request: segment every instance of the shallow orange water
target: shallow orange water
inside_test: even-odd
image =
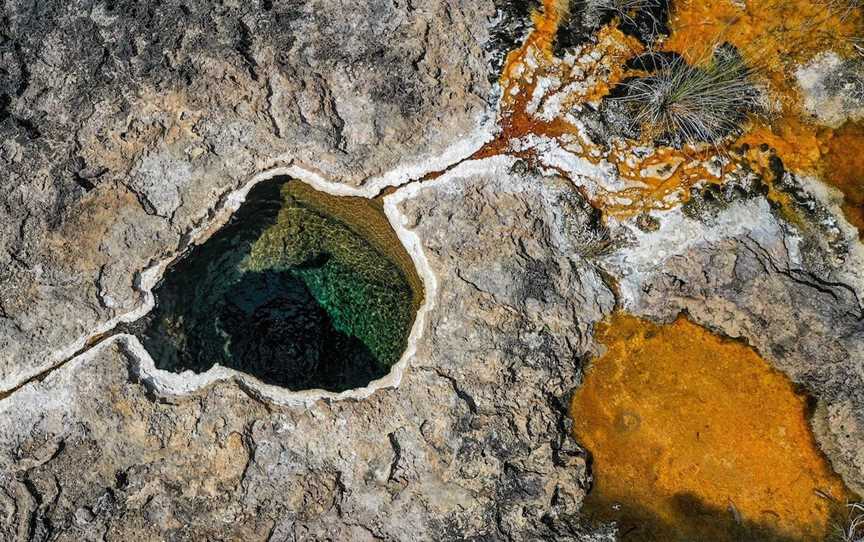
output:
[[[844,212],[852,224],[858,228],[860,236],[864,239],[864,125],[853,123],[847,123],[839,129],[832,132],[826,143],[824,157],[822,176],[826,181],[839,189],[844,195]]]
[[[717,336],[683,318],[663,327],[631,316],[617,314],[597,331],[599,339],[609,350],[589,366],[583,385],[575,392],[571,406],[575,438],[592,453],[595,484],[584,505],[584,512],[601,521],[619,520],[625,540],[700,540],[723,541],[756,540],[823,540],[837,506],[817,493],[822,492],[841,502],[849,493],[815,445],[808,421],[808,400],[794,390],[792,383],[747,346]]]

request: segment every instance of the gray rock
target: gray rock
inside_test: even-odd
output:
[[[487,122],[492,116],[491,56],[498,54],[487,24],[496,13],[496,3],[453,0],[428,3],[270,0],[220,3],[167,1],[159,4],[108,0],[40,2],[17,0],[5,4],[0,29],[0,203],[0,390],[8,390],[73,353],[93,329],[142,304],[134,278],[150,264],[175,252],[193,227],[205,221],[225,195],[268,167],[291,164],[311,170],[330,181],[365,190],[366,194],[446,166],[476,150],[489,133]]]
[[[0,373],[0,540],[614,540],[615,528],[587,529],[578,511],[591,482],[586,453],[570,436],[569,399],[587,359],[602,352],[593,339],[595,324],[619,308],[662,322],[681,314],[726,336],[741,338],[817,398],[814,426],[818,442],[851,488],[864,491],[864,309],[864,249],[833,208],[787,178],[803,219],[794,227],[778,216],[758,190],[710,209],[694,207],[605,222],[580,193],[611,171],[601,164],[565,180],[508,157],[462,162],[489,134],[498,65],[524,32],[529,0],[403,2],[271,1],[214,3],[14,0],[0,16]],[[338,192],[369,196],[399,184],[399,220],[416,235],[435,287],[418,343],[400,382],[358,399],[279,404],[236,375],[173,395],[146,371],[129,336],[118,335],[90,348],[83,340],[147,304],[148,269],[182,250],[192,240],[225,222],[240,188],[276,167]],[[818,74],[812,96],[840,97],[843,119],[856,116],[852,95]],[[598,114],[583,113],[593,137],[608,137]],[[426,173],[453,167],[440,177],[419,181]]]
[[[54,539],[227,540],[462,540],[467,538],[526,540],[609,540],[610,530],[591,534],[578,525],[578,507],[589,484],[585,456],[566,433],[568,396],[578,382],[581,365],[593,348],[592,326],[611,311],[615,300],[593,264],[570,249],[559,202],[580,197],[565,180],[507,174],[512,161],[501,158],[465,164],[431,184],[409,187],[416,192],[401,206],[406,219],[422,240],[429,264],[438,279],[438,293],[417,353],[398,388],[381,389],[365,400],[278,407],[253,398],[233,381],[220,382],[183,397],[164,397],[136,377],[136,358],[127,354],[123,339],[109,341],[0,401],[0,493],[10,499],[9,520],[0,523],[4,540]],[[474,235],[450,235],[463,230]]]
[[[864,119],[864,58],[843,59],[833,52],[828,52],[820,55],[806,65],[799,68],[796,75],[803,97],[804,108],[821,124],[833,128],[839,128],[845,121],[858,121]]]

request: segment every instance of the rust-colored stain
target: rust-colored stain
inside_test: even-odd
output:
[[[812,124],[802,110],[800,96],[794,74],[797,67],[829,49],[845,56],[855,54],[864,23],[860,11],[832,8],[807,0],[753,0],[748,2],[685,0],[674,2],[670,20],[671,35],[657,44],[658,49],[679,52],[693,62],[705,61],[714,43],[730,42],[737,46],[756,69],[776,110],[769,118],[754,118],[737,141],[728,143],[722,164],[708,168],[705,163],[719,152],[712,144],[682,149],[658,147],[646,156],[641,148],[645,141],[614,140],[610,148],[601,148],[587,139],[565,114],[588,104],[598,104],[620,80],[640,73],[626,70],[625,61],[645,51],[643,46],[617,29],[615,21],[599,30],[594,40],[575,52],[577,59],[567,61],[552,54],[556,30],[568,16],[568,1],[544,0],[532,16],[533,30],[522,45],[509,54],[500,78],[502,93],[499,136],[473,155],[474,159],[505,153],[542,165],[532,144],[518,144],[532,135],[550,139],[595,164],[604,161],[614,164],[626,186],[609,193],[600,187],[585,195],[606,214],[625,219],[652,210],[667,210],[688,201],[693,186],[723,183],[731,170],[751,170],[761,175],[769,186],[769,198],[779,204],[785,215],[796,223],[797,211],[788,205],[788,197],[772,186],[773,176],[762,151],[753,153],[745,148],[763,149],[766,144],[791,172],[816,174],[845,193],[848,220],[861,229],[864,218],[861,207],[863,189],[857,178],[855,160],[837,152],[841,140],[849,149],[862,146],[859,128],[847,127],[837,131]],[[538,108],[555,99],[560,105],[559,115],[539,115]]]
[[[635,39],[628,37],[613,27],[606,27],[599,32],[593,49],[597,54],[575,67],[553,56],[554,39],[559,26],[569,15],[569,0],[543,0],[541,8],[532,13],[532,31],[521,46],[508,54],[500,79],[502,91],[501,110],[498,121],[500,129],[498,136],[471,157],[477,159],[506,153],[534,162],[535,158],[533,149],[517,150],[513,148],[513,143],[532,134],[558,140],[564,138],[581,139],[578,128],[561,115],[545,120],[529,109],[541,80],[556,80],[561,85],[578,80],[585,83],[580,91],[570,91],[562,102],[561,109],[566,112],[579,104],[599,101],[625,76],[624,62],[642,48]],[[536,101],[542,105],[559,87],[546,90]]]
[[[857,10],[830,9],[823,3],[810,0],[749,0],[745,2],[697,0],[677,0],[673,5],[670,21],[671,34],[662,46],[666,50],[679,52],[693,62],[712,52],[706,49],[716,43],[728,42],[734,44],[749,61],[771,77],[771,83],[777,87],[773,91],[783,94],[794,92],[794,80],[790,75],[800,63],[808,61],[822,51],[832,50],[842,54],[854,54],[854,38],[860,33],[861,15]],[[784,96],[792,103],[797,103],[796,96]]]
[[[694,48],[693,43],[730,42],[740,49],[768,84],[769,96],[780,108],[776,117],[769,120],[759,119],[737,142],[753,145],[767,144],[772,147],[788,169],[794,172],[819,174],[823,181],[841,190],[846,198],[845,212],[850,222],[857,227],[864,238],[864,190],[861,179],[861,160],[856,152],[864,146],[861,127],[852,125],[836,131],[811,124],[802,110],[795,72],[800,65],[808,62],[824,51],[833,51],[845,57],[860,54],[855,48],[864,34],[864,15],[860,9],[848,7],[852,3],[834,2],[814,2],[810,0],[753,0],[745,2],[694,0],[675,1],[671,19],[671,36],[663,45],[664,49],[681,53],[690,58],[705,53]]]
[[[826,143],[824,157],[824,165],[821,176],[825,181],[839,189],[844,195],[844,212],[851,223],[858,228],[860,237],[864,240],[864,126],[858,123],[847,123],[837,130],[832,132]]]
[[[583,512],[601,521],[618,520],[624,540],[684,541],[823,540],[830,529],[836,506],[825,495],[841,503],[850,494],[818,449],[808,424],[808,398],[796,392],[790,381],[744,344],[717,336],[682,317],[663,327],[619,312],[598,329],[598,338],[609,350],[591,364],[571,403],[575,438],[592,453],[595,484],[585,502]]]

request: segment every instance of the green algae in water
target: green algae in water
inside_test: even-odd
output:
[[[255,186],[230,223],[171,267],[154,292],[158,303],[138,334],[158,368],[178,372],[189,370],[202,373],[217,363],[255,376],[262,381],[295,390],[320,388],[336,392],[359,387],[387,374],[404,350],[415,313],[417,294],[405,272],[381,247],[358,234],[350,225],[321,211],[311,198],[334,198],[311,190],[298,182],[276,177]],[[388,225],[383,215],[374,220]]]

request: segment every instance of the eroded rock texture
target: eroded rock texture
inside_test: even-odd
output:
[[[6,390],[50,363],[52,352],[139,302],[134,275],[178,246],[191,227],[201,222],[223,195],[266,167],[292,163],[312,169],[334,182],[357,187],[389,172],[391,184],[442,165],[442,158],[463,158],[480,144],[482,123],[491,113],[491,58],[488,22],[496,13],[494,2],[302,2],[293,0],[219,3],[107,1],[42,2],[8,1],[0,12],[0,221],[2,288],[0,295],[0,389]]]
[[[493,158],[465,161],[490,133],[483,123],[496,113],[495,80],[506,50],[520,42],[533,1],[475,0],[338,2],[334,0],[207,3],[13,0],[0,11],[0,439],[0,539],[11,540],[612,540],[612,528],[589,531],[579,509],[591,483],[589,459],[570,434],[567,406],[587,358],[602,353],[593,338],[596,324],[618,308],[663,323],[686,312],[695,323],[747,343],[816,398],[816,440],[849,487],[864,491],[864,369],[864,254],[856,231],[842,218],[837,194],[772,166],[772,188],[787,206],[766,197],[761,174],[735,169],[722,186],[695,184],[687,205],[650,208],[636,216],[601,212],[601,191],[619,198],[639,180],[622,178],[623,165],[586,159],[576,139],[518,131],[486,149]],[[199,228],[217,226],[235,191],[263,172],[284,166],[333,191],[373,196],[387,186],[405,185],[383,201],[397,204],[391,219],[413,233],[429,267],[419,274],[435,283],[414,354],[397,384],[351,400],[268,401],[260,389],[233,376],[173,396],[143,362],[133,338],[113,338],[72,359],[85,335],[145,304],[142,271],[183,249]],[[570,117],[575,132],[605,140],[613,137],[595,111],[551,99],[550,112]],[[598,82],[615,58],[583,50],[588,79]],[[837,86],[818,75],[815,95],[834,100]],[[845,116],[853,116],[856,103],[842,103]]]
[[[567,396],[577,382],[578,368],[593,344],[591,327],[612,310],[615,299],[595,267],[575,251],[570,231],[587,226],[591,218],[576,190],[567,181],[507,173],[511,160],[497,159],[482,164],[470,163],[422,190],[402,206],[439,280],[439,293],[416,358],[397,389],[380,390],[366,400],[281,407],[256,402],[232,382],[219,383],[189,396],[157,400],[136,376],[136,362],[116,343],[76,360],[1,402],[0,443],[5,538],[14,539],[106,539],[335,540],[585,539],[574,519],[588,483],[584,456],[567,434]]]

